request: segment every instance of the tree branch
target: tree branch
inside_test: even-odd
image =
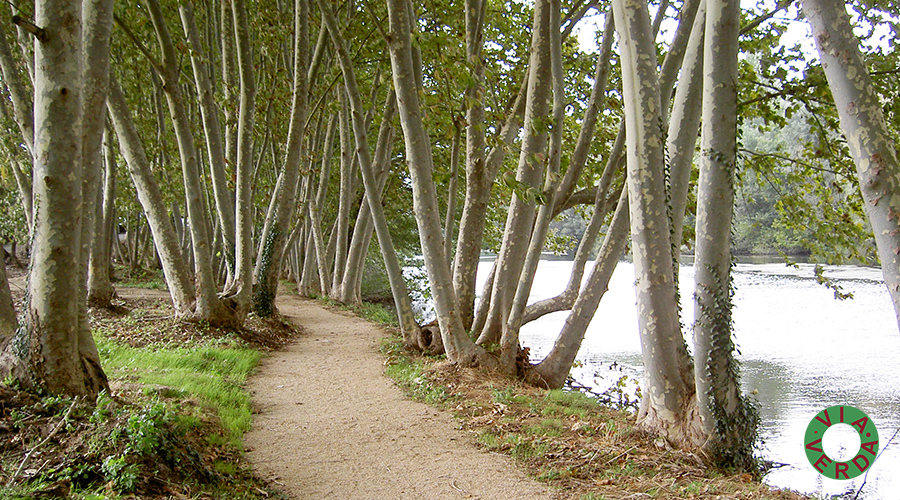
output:
[[[27,32],[32,34],[38,41],[43,42],[47,41],[47,35],[46,30],[35,25],[33,21],[18,15],[14,15],[11,20],[12,23],[18,26]]]

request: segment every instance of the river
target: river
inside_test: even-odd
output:
[[[757,391],[761,420],[759,453],[764,459],[783,464],[766,474],[766,484],[832,498],[852,498],[863,485],[859,499],[900,499],[900,436],[888,447],[887,442],[900,426],[900,379],[899,375],[900,335],[879,269],[853,266],[827,267],[826,274],[855,298],[838,302],[832,291],[816,283],[812,264],[800,264],[798,269],[781,264],[737,264],[734,270],[734,334],[742,364],[742,381],[745,392]],[[642,369],[635,303],[633,265],[624,261],[619,264],[589,328],[572,374],[580,383],[604,390],[624,375],[640,381]],[[866,412],[877,426],[883,453],[869,468],[867,477],[840,481],[822,477],[807,461],[803,444],[805,428],[818,411],[837,404],[854,406]],[[551,314],[525,326],[521,333],[522,346],[530,347],[532,360],[539,360],[549,351],[567,313]],[[535,281],[531,301],[554,296],[563,290],[570,274],[572,261],[546,260],[541,262]],[[681,269],[683,324],[690,325],[694,313],[691,298],[693,268],[684,264]],[[858,439],[853,432],[835,437],[829,432],[831,444],[858,449]],[[479,268],[479,291],[492,262],[483,261]]]

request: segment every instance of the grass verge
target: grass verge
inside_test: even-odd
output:
[[[110,310],[92,310],[91,319],[102,365],[110,381],[111,393],[101,393],[94,402],[52,397],[40,397],[0,383],[0,499],[66,498],[87,500],[114,499],[264,499],[285,498],[277,490],[255,477],[243,457],[241,438],[251,425],[250,397],[242,386],[266,350],[279,347],[299,332],[286,321],[249,318],[246,328],[235,330],[213,328],[201,323],[187,323],[174,319],[166,301],[143,298]]]

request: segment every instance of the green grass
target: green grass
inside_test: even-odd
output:
[[[258,363],[261,355],[258,351],[248,349],[201,346],[151,349],[138,349],[98,336],[97,342],[102,364],[111,378],[131,380],[144,384],[162,386],[173,395],[195,398],[204,405],[215,409],[232,443],[238,446],[244,433],[249,430],[251,423],[250,396],[242,387],[247,377]]]

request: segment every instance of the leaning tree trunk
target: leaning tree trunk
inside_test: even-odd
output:
[[[277,184],[278,188],[272,200],[273,213],[271,219],[267,220],[261,236],[255,272],[253,296],[253,309],[258,315],[269,316],[275,311],[274,301],[277,293],[278,279],[285,248],[285,241],[295,209],[303,152],[303,144],[308,112],[308,83],[309,37],[308,22],[309,6],[306,0],[296,0],[294,25],[296,34],[294,49],[294,65],[293,96],[290,125],[288,134],[287,153]]]
[[[484,216],[490,199],[491,187],[512,145],[517,138],[521,128],[525,107],[527,91],[527,74],[515,101],[498,135],[499,143],[488,153],[483,165],[475,162],[476,169],[467,163],[466,184],[466,194],[460,219],[457,246],[453,269],[454,288],[465,325],[472,332],[480,332],[486,320],[489,298],[492,293],[494,270],[490,280],[486,282],[482,300],[479,309],[475,312],[476,284],[477,272],[486,220]]]
[[[413,55],[408,0],[387,0],[390,32],[389,46],[393,78],[401,124],[404,133],[406,156],[412,182],[414,211],[426,269],[433,294],[437,318],[448,360],[461,365],[496,365],[496,359],[471,341],[463,326],[454,293],[451,274],[444,252],[437,199],[432,176],[434,169],[428,134],[423,125]]]
[[[552,87],[549,42],[550,31],[549,14],[550,8],[544,0],[535,4],[527,96],[524,124],[524,135],[514,184],[516,185],[510,205],[500,249],[497,258],[497,266],[487,319],[478,340],[481,345],[496,343],[500,339],[503,326],[508,320],[519,278],[533,229],[536,204],[536,198],[544,172],[542,157],[546,154],[548,136],[546,123],[550,112],[549,101]]]
[[[575,300],[571,310],[553,347],[545,358],[526,373],[526,380],[535,385],[548,388],[560,388],[564,385],[584,338],[586,332],[603,296],[608,289],[608,283],[624,251],[628,238],[628,222],[629,218],[627,189],[621,192],[619,203],[587,281]]]
[[[179,245],[179,240],[151,168],[125,99],[118,82],[113,78],[110,83],[110,88],[107,105],[118,139],[119,149],[125,159],[136,193],[153,235],[153,241],[159,255],[162,269],[173,303],[176,316],[186,317],[192,314],[194,302],[196,297],[193,285]],[[130,262],[134,265],[133,257]]]
[[[738,364],[734,356],[731,326],[731,239],[736,153],[738,57],[738,35],[740,19],[740,0],[706,0],[706,12],[701,150],[697,202],[694,308],[694,323],[693,328],[696,390],[700,417],[706,437],[702,448],[713,462],[723,466],[747,469],[752,466],[757,420],[751,404],[741,396]]]
[[[896,318],[900,327],[900,215],[900,163],[883,115],[882,106],[859,48],[859,43],[854,34],[843,2],[831,0],[803,0],[803,10],[809,20],[830,88],[839,113],[841,127],[856,165],[858,180],[869,220],[873,230],[885,282],[893,304]]]
[[[35,24],[44,27],[44,34],[35,43],[34,117],[35,121],[34,168],[35,219],[24,326],[4,345],[0,360],[0,378],[11,377],[25,386],[56,394],[93,397],[108,386],[92,337],[81,335],[84,298],[73,292],[84,290],[81,244],[83,196],[82,181],[83,129],[82,125],[84,81],[83,73],[82,6],[77,2],[53,0],[36,1]],[[98,28],[95,22],[86,25],[88,40],[100,35],[91,31]],[[104,54],[90,54],[100,58]]]
[[[212,323],[230,323],[233,319],[218,297],[214,271],[211,258],[211,244],[203,198],[203,189],[200,175],[198,154],[192,133],[192,129],[182,95],[179,77],[180,73],[176,49],[165,21],[159,0],[147,0],[148,11],[160,46],[162,58],[159,70],[177,141],[181,163],[187,212],[196,279],[197,299],[194,311],[196,318],[206,320]]]
[[[319,0],[319,6],[337,52],[343,75],[352,118],[352,123],[356,144],[356,149],[365,188],[366,197],[372,217],[388,276],[405,346],[412,347],[416,345],[416,336],[419,329],[414,317],[411,301],[404,281],[400,264],[395,251],[384,212],[368,145],[362,102],[351,59],[344,40],[333,14],[325,0]]]
[[[646,3],[635,0],[614,0],[613,9],[621,50],[627,145],[627,172],[639,331],[641,340],[645,379],[638,421],[641,426],[657,433],[680,445],[693,445],[695,436],[696,404],[692,366],[682,334],[677,304],[677,295],[671,251],[665,189],[663,140],[660,128],[660,95],[656,65],[657,58]]]

